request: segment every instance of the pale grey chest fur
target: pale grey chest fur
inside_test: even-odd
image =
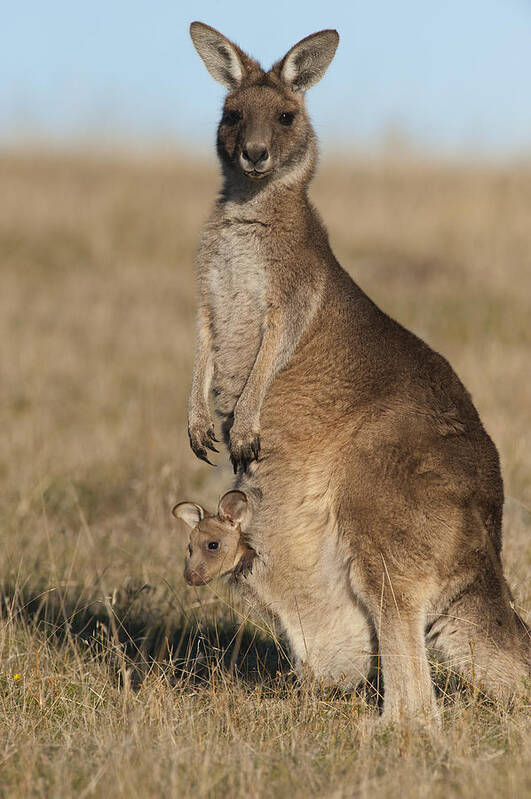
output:
[[[266,273],[261,241],[254,224],[233,222],[219,227],[211,239],[205,267],[207,301],[212,319],[214,372],[213,385],[216,409],[223,415],[231,414],[250,373],[260,346],[266,307]]]

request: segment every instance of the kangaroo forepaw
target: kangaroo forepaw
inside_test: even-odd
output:
[[[257,554],[253,549],[248,549],[241,557],[239,561],[234,570],[234,575],[237,577],[241,576],[245,578],[252,572],[252,568],[254,560]]]
[[[207,455],[207,450],[217,453],[219,452],[212,442],[217,441],[213,424],[210,420],[207,424],[195,423],[189,423],[188,432],[191,449],[197,457],[210,465],[215,465],[210,462]]]
[[[233,429],[230,436],[230,458],[235,475],[240,468],[245,472],[252,461],[258,459],[260,451],[260,437],[258,433],[251,433],[246,436],[235,434]]]

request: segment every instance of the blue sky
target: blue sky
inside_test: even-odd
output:
[[[323,81],[309,93],[308,104],[323,144],[369,147],[381,141],[389,130],[402,130],[425,147],[446,152],[472,151],[500,155],[531,151],[531,0],[369,0],[303,0],[275,0],[252,4],[249,0],[184,2],[117,0],[4,2],[0,32],[0,138],[11,139],[30,135],[62,140],[73,138],[140,141],[160,140],[199,149],[210,146],[224,92],[209,76],[189,41],[188,24],[196,18],[215,26],[268,66],[304,35],[326,27],[337,27],[341,37],[338,53]]]

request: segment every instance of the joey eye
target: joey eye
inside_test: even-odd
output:
[[[208,544],[208,549],[211,550],[217,550],[219,546],[219,543],[216,541],[210,541]]]
[[[279,115],[278,120],[283,126],[291,126],[294,120],[295,116],[294,112],[284,112]]]
[[[188,545],[188,553],[191,557],[192,553],[192,546],[190,545]]]
[[[237,124],[241,119],[241,112],[234,110],[229,110],[224,112],[222,119],[222,123],[229,126],[233,126]]]

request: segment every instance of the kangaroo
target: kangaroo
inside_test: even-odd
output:
[[[181,502],[173,507],[172,512],[175,518],[180,518],[191,529],[184,572],[185,581],[190,585],[203,585],[215,578],[230,574],[235,577],[246,576],[252,572],[252,567],[256,552],[247,545],[241,533],[241,525],[247,513],[247,499],[244,493],[237,491],[229,491],[219,501],[217,515],[208,513],[200,505],[190,502]]]
[[[196,358],[188,411],[189,440],[195,455],[206,461],[216,439],[208,401],[211,395],[236,475],[235,488],[247,493],[253,529],[241,526],[259,557],[244,589],[278,616],[297,662],[324,680],[349,686],[366,679],[377,654],[384,682],[384,718],[397,719],[425,711],[438,716],[425,646],[435,647],[443,661],[499,697],[516,690],[530,670],[529,631],[514,611],[500,561],[503,491],[498,454],[467,392],[446,360],[377,307],[335,260],[323,223],[307,197],[316,162],[316,139],[305,107],[305,93],[324,76],[340,41],[336,30],[325,30],[304,38],[267,72],[221,33],[196,21],[191,26],[191,38],[209,73],[228,89],[216,138],[223,179],[221,193],[204,227],[198,257],[199,298]]]

